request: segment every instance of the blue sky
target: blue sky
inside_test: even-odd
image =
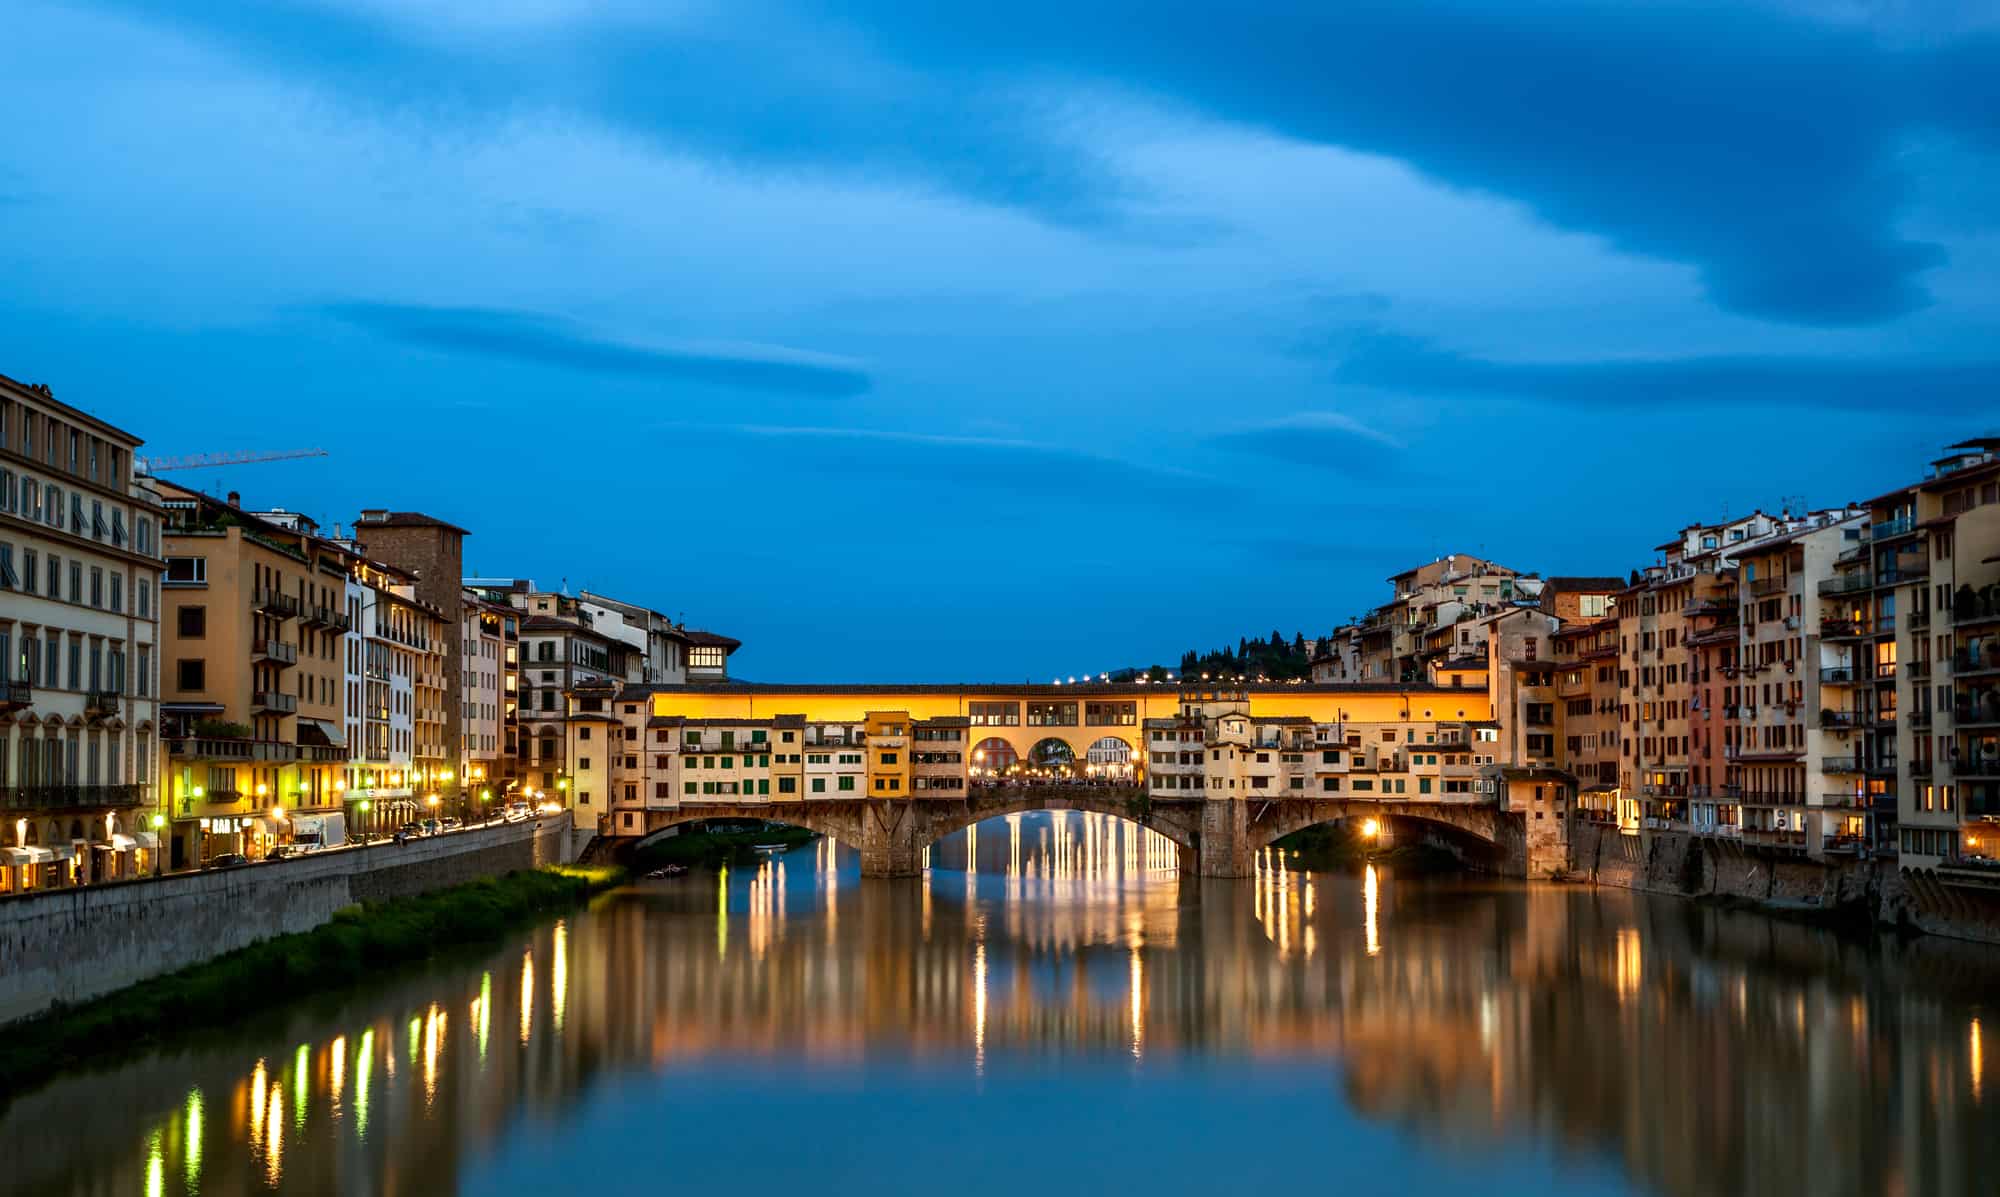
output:
[[[1863,498],[1905,479],[1945,441],[2000,425],[2000,11],[1985,3],[1234,3],[1019,0],[1006,5],[760,0],[278,0],[13,2],[9,16],[11,118],[0,126],[0,368],[137,431],[160,453],[321,445],[330,458],[185,476],[334,521],[369,505],[424,509],[472,527],[470,568],[613,592],[743,637],[738,672],[768,680],[1039,679],[1158,659],[1272,628],[1324,630],[1380,599],[1387,573],[1444,551],[1474,551],[1545,573],[1622,573],[1674,526],[1756,506]]]

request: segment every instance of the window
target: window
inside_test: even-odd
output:
[[[1076,726],[1078,721],[1078,703],[1071,701],[1032,701],[1027,704],[1027,726]]]
[[[1020,722],[1020,705],[1013,702],[990,702],[972,701],[967,706],[970,723],[974,726],[1017,726]]]
[[[855,779],[850,775],[842,775],[837,780],[838,782],[837,789],[844,792],[854,791],[854,783]]]
[[[810,792],[815,793],[824,793],[826,779],[822,777],[810,778]]]
[[[177,585],[206,585],[206,559],[202,557],[179,556],[166,558],[165,584],[170,586]]]
[[[200,691],[205,689],[205,661],[198,659],[184,659],[178,663],[178,687],[184,691]]]

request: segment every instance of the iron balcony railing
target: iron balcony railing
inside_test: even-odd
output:
[[[252,704],[253,709],[284,714],[294,713],[297,708],[297,696],[277,691],[256,691],[252,697]]]
[[[144,799],[144,787],[128,784],[112,785],[65,784],[28,786],[0,789],[0,807],[15,811],[72,811],[109,809],[137,804]]]
[[[262,589],[257,591],[254,597],[255,606],[258,610],[282,619],[294,618],[298,613],[299,607],[297,599],[293,596],[269,589]]]
[[[1872,584],[1872,579],[1866,571],[1853,571],[1820,581],[1817,588],[1820,595],[1838,595],[1868,589]]]
[[[33,686],[29,681],[0,681],[0,710],[13,710],[31,706],[33,701]]]
[[[274,664],[285,666],[296,664],[298,658],[296,646],[282,641],[267,639],[260,639],[253,642],[253,655]]]

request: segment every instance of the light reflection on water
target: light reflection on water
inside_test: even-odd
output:
[[[1399,880],[1370,866],[1358,877],[1303,873],[1280,852],[1260,853],[1248,882],[1202,882],[1181,873],[1173,844],[1113,818],[1073,814],[1012,816],[934,845],[923,882],[862,882],[853,855],[823,840],[738,870],[638,885],[479,956],[393,976],[365,991],[267,1012],[267,995],[244,994],[244,1025],[20,1097],[0,1121],[7,1191],[176,1193],[550,1191],[656,1189],[663,1174],[696,1185],[707,1161],[770,1149],[757,1111],[803,1119],[799,1152],[837,1140],[822,1181],[906,1192],[935,1186],[908,1128],[933,1146],[1080,1135],[1116,1177],[1139,1178],[1171,1152],[1161,1186],[1235,1191],[1256,1182],[1342,1181],[1370,1190],[1391,1174],[1410,1192],[1757,1194],[1993,1193],[2000,1123],[1985,1101],[1982,1008],[2000,976],[1991,951],[1936,941],[1862,946],[1796,926],[1609,890]],[[1039,1172],[1026,1152],[953,1186],[979,1191],[1089,1187],[1080,1171]],[[1190,1148],[1204,1133],[1259,1138],[1264,1149]],[[788,1164],[772,1158],[761,1173],[775,1188]]]

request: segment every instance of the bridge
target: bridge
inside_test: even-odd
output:
[[[962,800],[855,799],[776,802],[710,802],[646,811],[643,829],[610,837],[614,852],[689,823],[754,818],[801,827],[829,837],[858,853],[867,878],[919,875],[928,846],[985,820],[1034,811],[1074,811],[1110,815],[1157,832],[1180,847],[1183,871],[1213,878],[1252,877],[1255,854],[1297,831],[1332,821],[1375,819],[1383,826],[1439,826],[1490,846],[1498,871],[1525,877],[1529,868],[1523,813],[1503,811],[1495,800],[1385,799],[1159,799],[1137,785],[1055,784],[975,786]]]

